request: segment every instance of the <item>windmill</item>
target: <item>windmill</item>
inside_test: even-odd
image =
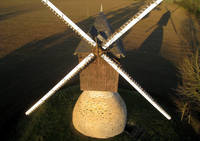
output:
[[[28,110],[24,114],[29,115],[42,104],[68,81],[75,75],[80,72],[80,87],[83,92],[79,98],[74,108],[73,113],[73,124],[76,129],[84,135],[99,138],[106,138],[114,136],[121,133],[124,129],[126,122],[126,107],[124,102],[118,93],[118,78],[119,74],[145,98],[149,102],[164,116],[169,120],[171,119],[171,116],[158,104],[153,99],[140,85],[136,83],[134,79],[126,72],[122,68],[120,64],[120,57],[124,57],[124,53],[122,45],[119,39],[125,33],[130,29],[146,15],[153,9],[163,1],[161,0],[154,0],[150,3],[149,3],[134,16],[119,28],[120,29],[113,33],[112,32],[109,25],[103,13],[103,9],[101,5],[101,12],[97,17],[93,26],[88,34],[87,34],[58,9],[48,0],[41,0],[46,5],[62,20],[73,30],[79,35],[81,36],[82,40],[77,48],[75,52],[79,59],[79,64],[73,69],[58,83],[46,94]]]

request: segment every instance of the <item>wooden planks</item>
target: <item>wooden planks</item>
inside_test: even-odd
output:
[[[102,91],[106,91],[117,92],[118,90],[118,84],[119,74],[108,64],[105,61],[99,57],[97,57],[94,61],[85,68],[80,74],[80,86],[81,90],[85,90]],[[87,54],[78,54],[79,62],[86,57]]]

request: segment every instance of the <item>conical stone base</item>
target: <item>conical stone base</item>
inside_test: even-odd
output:
[[[126,122],[127,111],[126,110],[126,106],[123,100],[118,93],[109,92],[105,91],[84,91],[80,96],[78,100],[75,105],[73,112],[73,119],[72,119],[74,127],[81,133],[87,136],[98,138],[107,138],[112,137],[119,134],[124,130]]]

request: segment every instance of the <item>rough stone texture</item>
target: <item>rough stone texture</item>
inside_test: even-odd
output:
[[[126,106],[123,100],[118,93],[109,92],[105,91],[84,91],[79,98],[76,104],[75,105],[73,112],[73,124],[76,129],[81,133],[87,136],[98,138],[107,138],[112,137],[119,134],[124,130],[126,122],[127,111],[126,110]]]

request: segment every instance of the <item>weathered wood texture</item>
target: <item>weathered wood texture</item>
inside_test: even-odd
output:
[[[94,61],[85,68],[80,74],[80,86],[81,90],[87,90],[102,91],[106,91],[117,92],[118,90],[118,84],[119,74],[108,64],[101,58],[99,57],[97,57]],[[86,57],[87,54],[78,54],[79,62]]]

